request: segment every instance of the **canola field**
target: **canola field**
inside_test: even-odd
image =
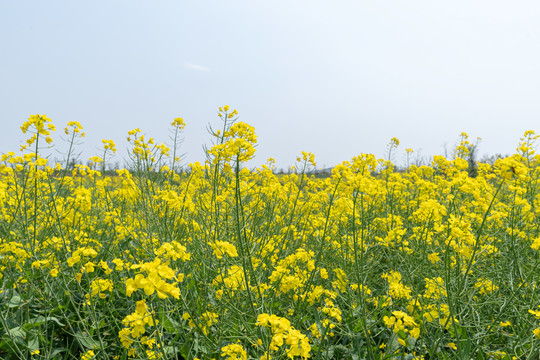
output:
[[[251,170],[244,164],[254,156],[257,139],[253,126],[237,121],[237,111],[226,106],[219,109],[219,130],[212,131],[212,143],[206,150],[207,162],[190,164],[180,173],[177,145],[185,123],[178,117],[171,125],[176,143],[170,146],[159,144],[136,128],[128,133],[132,166],[105,176],[102,165],[116,150],[115,142],[103,139],[103,153],[90,159],[95,166],[77,165],[73,170],[51,162],[41,152],[52,143],[53,122],[44,115],[33,115],[21,127],[27,142],[19,151],[2,154],[0,168],[0,358],[13,359],[347,359],[539,359],[540,340],[540,157],[534,152],[537,134],[526,131],[513,156],[477,166],[477,176],[471,178],[467,158],[470,145],[464,133],[452,159],[436,156],[429,166],[411,166],[400,172],[390,162],[365,153],[334,167],[328,177],[314,177],[315,156],[302,152],[291,175],[273,175],[272,162]],[[63,130],[72,144],[64,162],[68,165],[84,132],[80,123],[72,122]],[[390,151],[400,143],[393,138]]]

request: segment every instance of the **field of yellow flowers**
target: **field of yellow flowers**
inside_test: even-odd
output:
[[[189,171],[178,172],[177,146],[157,144],[138,129],[129,132],[131,168],[107,177],[98,169],[116,149],[114,142],[103,139],[103,154],[91,158],[96,167],[78,165],[71,171],[42,157],[39,149],[51,143],[54,126],[46,116],[33,114],[21,129],[28,138],[20,153],[3,153],[0,168],[0,359],[355,359],[539,359],[540,342],[540,156],[534,155],[536,133],[527,131],[513,156],[498,160],[494,165],[478,164],[478,177],[468,176],[468,140],[464,134],[452,160],[436,155],[431,165],[397,171],[391,163],[364,153],[333,168],[330,177],[314,178],[314,155],[302,152],[293,174],[277,176],[272,173],[272,162],[250,171],[244,164],[254,156],[257,138],[253,127],[237,120],[237,110],[220,107],[220,129],[214,131],[206,162],[189,164]],[[84,134],[81,124],[71,121],[64,131],[74,145]],[[185,124],[179,117],[171,125],[177,140]],[[71,146],[65,164],[74,152]]]

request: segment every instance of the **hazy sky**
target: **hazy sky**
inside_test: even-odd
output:
[[[18,149],[24,138],[18,126],[32,114],[46,114],[61,130],[69,120],[80,121],[85,128],[84,158],[101,153],[101,139],[114,139],[120,149],[126,149],[126,133],[137,126],[160,142],[168,140],[170,122],[180,115],[187,123],[181,152],[186,153],[184,163],[204,160],[202,145],[210,142],[206,124],[218,126],[217,107],[227,104],[239,110],[241,120],[254,126],[260,140],[254,166],[273,156],[281,167],[292,165],[301,150],[314,152],[319,166],[330,166],[364,152],[383,156],[391,136],[402,140],[397,162],[402,162],[405,148],[421,149],[423,155],[442,154],[444,143],[452,149],[461,131],[468,132],[471,138],[481,137],[480,154],[512,153],[525,130],[540,130],[540,1],[455,0],[451,1],[346,1],[342,0],[204,1],[53,1],[1,0],[0,9],[0,153]],[[65,148],[57,135],[58,149]]]

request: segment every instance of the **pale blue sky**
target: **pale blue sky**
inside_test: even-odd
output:
[[[202,144],[209,143],[206,124],[218,125],[217,106],[228,104],[239,110],[241,120],[255,126],[260,141],[254,166],[273,156],[282,167],[292,164],[301,150],[314,152],[319,166],[330,166],[367,151],[382,157],[391,136],[402,140],[397,162],[403,161],[404,148],[422,149],[424,155],[442,154],[445,143],[452,148],[462,130],[473,138],[481,137],[480,154],[511,153],[526,129],[540,130],[540,1],[455,0],[451,1],[318,1],[314,0],[232,1],[43,1],[1,0],[0,5],[0,153],[17,149],[24,138],[18,127],[31,114],[47,114],[60,130],[69,120],[81,121],[88,135],[82,147],[84,158],[97,154],[103,138],[112,139],[124,150],[127,130],[138,127],[161,142],[167,140],[169,124],[178,115],[187,121],[182,152],[187,152],[184,163],[204,160]]]

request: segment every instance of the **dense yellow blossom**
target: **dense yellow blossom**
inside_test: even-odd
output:
[[[540,257],[540,155],[536,154],[538,134],[527,130],[512,156],[474,164],[471,139],[463,132],[450,157],[437,155],[422,164],[410,165],[411,148],[406,148],[407,168],[397,165],[399,140],[392,137],[385,160],[363,153],[333,167],[330,172],[318,171],[314,154],[302,150],[291,173],[279,173],[272,158],[259,167],[250,168],[258,140],[254,127],[237,119],[238,111],[223,105],[219,110],[219,130],[209,128],[212,138],[206,150],[206,161],[183,165],[179,146],[185,123],[181,117],[170,122],[173,144],[161,143],[138,127],[128,132],[130,168],[111,171],[110,158],[118,149],[114,140],[101,140],[99,154],[89,154],[87,165],[78,163],[76,146],[84,135],[82,124],[71,120],[64,129],[71,150],[64,160],[53,161],[48,149],[55,126],[45,115],[33,115],[21,127],[26,136],[21,154],[11,150],[0,156],[0,321],[7,331],[0,331],[0,357],[8,359],[61,357],[69,349],[73,358],[195,359],[400,358],[410,359],[471,357],[508,359],[529,357],[540,338],[538,301]]]

